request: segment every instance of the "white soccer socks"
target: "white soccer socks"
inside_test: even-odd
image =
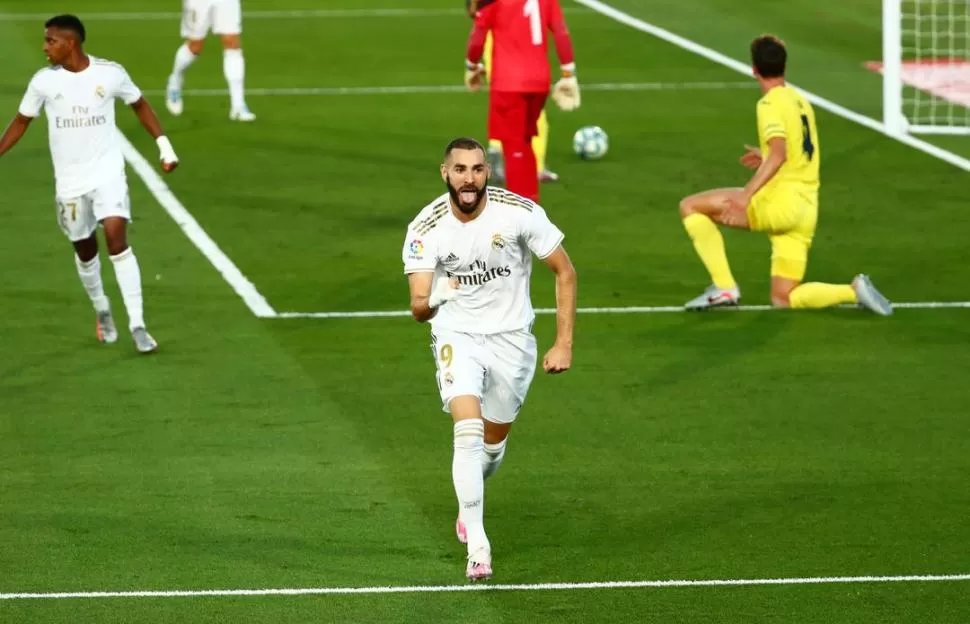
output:
[[[507,442],[507,438],[496,444],[485,443],[482,464],[483,479],[487,479],[497,471],[503,460],[505,453]]]
[[[484,459],[484,422],[480,419],[468,419],[455,422],[454,428],[453,482],[459,505],[460,518],[466,528],[468,539],[468,553],[473,554],[482,549],[490,552],[490,545],[485,532],[483,519],[484,491],[483,463]]]
[[[131,247],[117,255],[111,256],[119,288],[127,311],[129,322],[129,329],[144,328],[143,304],[140,268]]]
[[[231,104],[232,118],[244,121],[251,121],[256,118],[248,110],[244,97],[245,61],[242,49],[224,49],[223,64],[224,75],[229,89]],[[168,95],[166,101],[172,114],[180,114],[182,106],[181,93],[184,72],[194,63],[197,57],[189,48],[187,44],[183,44],[176,52],[173,69],[168,81]]]
[[[198,57],[189,49],[188,44],[184,43],[177,50],[175,57],[172,73],[169,79],[169,89],[181,89],[183,81],[183,74],[195,61]]]
[[[75,259],[76,265],[80,279],[94,307],[97,312],[104,312],[109,310],[109,302],[104,292],[103,284],[101,274],[101,268],[99,256],[96,254],[92,260],[84,262],[75,253]]]
[[[225,78],[228,84],[231,102],[231,110],[238,111],[246,110],[246,106],[244,94],[245,62],[242,49],[225,49],[223,66]]]

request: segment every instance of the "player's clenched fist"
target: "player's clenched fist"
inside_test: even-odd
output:
[[[566,346],[554,344],[544,357],[543,362],[544,371],[551,374],[566,372],[571,367],[572,349]]]

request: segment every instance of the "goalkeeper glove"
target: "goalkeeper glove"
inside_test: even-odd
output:
[[[429,307],[433,309],[437,308],[443,304],[454,299],[458,293],[458,281],[453,277],[448,279],[439,279],[432,292],[429,298]]]
[[[561,77],[554,86],[552,94],[553,99],[560,109],[564,111],[571,111],[579,108],[581,101],[580,90],[578,81],[575,75],[575,63],[561,66]]]
[[[476,91],[482,87],[482,78],[485,73],[485,66],[481,63],[476,63],[466,60],[465,67],[464,84],[469,90]]]

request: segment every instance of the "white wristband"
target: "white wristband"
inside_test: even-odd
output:
[[[162,161],[167,163],[176,162],[178,159],[174,151],[174,149],[169,139],[164,135],[157,138],[156,141],[160,151],[160,156]]]

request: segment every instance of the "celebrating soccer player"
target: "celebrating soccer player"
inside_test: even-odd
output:
[[[868,276],[860,274],[849,284],[802,283],[806,271],[809,251],[816,229],[818,210],[819,173],[821,154],[814,112],[810,103],[784,80],[787,54],[784,44],[774,36],[760,36],[751,43],[751,53],[754,73],[763,93],[756,107],[760,147],[747,147],[740,163],[756,171],[744,188],[711,190],[687,197],[680,202],[681,218],[699,256],[710,274],[713,284],[701,295],[685,304],[687,309],[702,309],[739,303],[741,293],[729,267],[723,239],[716,224],[768,234],[772,245],[771,268],[771,299],[774,306],[808,309],[822,308],[843,304],[858,304],[880,315],[891,315],[891,303],[876,290]]]
[[[502,144],[507,189],[537,202],[539,194],[539,168],[532,143],[538,132],[538,122],[543,113],[550,85],[547,32],[552,32],[561,66],[561,77],[553,88],[552,97],[560,108],[569,112],[580,106],[581,99],[576,75],[572,42],[558,0],[480,0],[469,7],[474,13],[474,24],[468,43],[466,62],[465,83],[470,90],[480,89],[486,68],[481,62],[487,38],[491,33],[492,47],[490,58],[488,136]]]
[[[431,323],[431,340],[437,368],[437,381],[443,408],[452,415],[454,439],[452,474],[459,507],[456,529],[459,541],[467,544],[466,576],[471,580],[488,579],[492,574],[492,552],[484,527],[484,480],[495,473],[504,457],[508,435],[528,392],[537,364],[537,342],[531,331],[535,315],[529,294],[533,253],[556,274],[556,340],[542,360],[546,373],[561,373],[571,367],[577,284],[575,269],[562,245],[563,235],[538,204],[506,190],[488,186],[489,170],[484,147],[474,139],[458,138],[447,145],[440,173],[448,191],[427,205],[409,225],[402,253],[410,290],[411,310],[416,321]]]
[[[185,0],[180,34],[186,41],[177,49],[172,72],[168,79],[166,105],[171,114],[178,116],[183,112],[184,104],[182,93],[184,74],[202,52],[205,39],[210,30],[220,36],[223,47],[223,71],[229,88],[230,102],[230,120],[248,122],[257,119],[246,104],[244,94],[245,62],[241,45],[242,17],[241,0]]]
[[[119,99],[131,107],[145,128],[158,144],[162,169],[167,172],[175,169],[179,161],[152,108],[121,65],[86,54],[83,50],[85,27],[74,15],[59,15],[46,22],[44,51],[51,65],[37,72],[30,81],[18,112],[0,139],[0,156],[12,148],[24,134],[32,120],[44,109],[48,120],[50,149],[55,175],[55,198],[59,225],[74,246],[76,265],[81,281],[95,308],[97,337],[101,342],[114,343],[118,335],[102,282],[96,232],[98,224],[102,225],[108,249],[128,316],[129,328],[138,351],[146,353],[156,350],[157,343],[147,331],[144,320],[141,278],[139,264],[127,241],[127,227],[131,214],[124,160],[117,136],[114,100]]]

